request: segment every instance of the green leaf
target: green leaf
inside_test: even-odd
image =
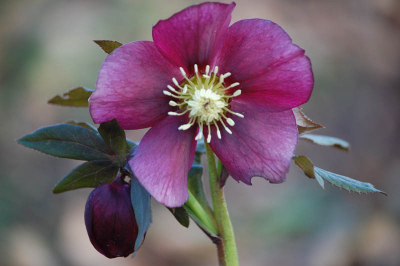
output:
[[[352,179],[348,177],[333,173],[322,169],[315,166],[308,157],[304,156],[295,156],[293,159],[297,165],[301,168],[308,177],[312,179],[317,179],[318,183],[324,188],[324,180],[335,186],[346,190],[350,192],[365,193],[372,193],[377,192],[382,194],[387,195],[386,193],[382,191],[375,188],[372,184]]]
[[[25,146],[57,157],[91,161],[94,160],[113,160],[112,156],[112,152],[97,133],[84,127],[67,124],[60,124],[41,128],[32,133],[25,136],[19,139],[18,143]]]
[[[328,136],[309,134],[304,134],[299,137],[306,140],[307,140],[319,145],[324,146],[328,146],[338,148],[349,152],[350,146],[349,142],[346,141],[339,138]]]
[[[113,152],[117,157],[117,159],[121,167],[125,161],[126,157],[126,144],[127,146],[125,132],[120,126],[115,117],[113,120],[103,123],[102,123],[98,129],[98,131],[103,139],[107,145]]]
[[[86,162],[82,164],[75,168],[58,182],[53,190],[55,194],[63,192],[80,188],[85,188],[90,187],[95,188],[103,184],[107,184],[111,182],[115,179],[119,169],[117,162],[112,162],[108,160],[100,160],[94,161]]]
[[[187,212],[184,207],[179,207],[177,208],[168,208],[169,210],[174,216],[179,223],[183,226],[187,228],[189,227],[190,219],[189,221],[189,216]]]
[[[78,87],[76,88],[71,90],[63,94],[62,96],[58,95],[49,100],[48,103],[51,104],[66,106],[77,107],[88,107],[88,100],[94,90],[89,89],[84,87]]]
[[[97,129],[92,125],[85,122],[78,122],[74,120],[69,121],[65,122],[65,124],[75,125],[79,126],[84,127],[97,133]]]
[[[316,130],[321,128],[325,128],[323,126],[318,124],[314,122],[310,119],[302,112],[300,107],[297,107],[292,109],[294,113],[299,133],[301,135],[308,132]]]
[[[123,45],[122,44],[116,41],[106,40],[94,40],[94,42],[98,45],[108,54],[109,54],[114,50],[119,47]]]

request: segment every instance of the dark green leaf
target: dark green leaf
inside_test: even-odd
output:
[[[187,228],[189,227],[189,222],[190,224],[189,217],[189,216],[187,212],[184,207],[180,207],[176,208],[168,208],[169,210],[174,216],[179,223],[183,226]]]
[[[79,126],[84,127],[97,133],[97,129],[92,125],[85,122],[78,122],[74,120],[72,121],[68,121],[64,123],[66,124],[75,125]]]
[[[88,107],[88,100],[94,90],[82,87],[78,87],[76,88],[71,90],[63,94],[62,96],[58,95],[49,100],[48,103],[51,104],[66,106],[77,107]]]
[[[126,144],[127,146],[125,132],[120,126],[116,119],[112,120],[104,123],[102,123],[98,129],[98,131],[103,139],[107,145],[113,152],[116,155],[121,167],[125,161],[126,157]]]
[[[133,176],[131,180],[131,202],[134,210],[135,216],[136,221],[138,226],[138,234],[135,243],[135,251],[132,256],[132,257],[136,255],[136,253],[140,246],[143,242],[145,234],[150,225],[152,219],[150,195],[145,188],[141,185],[137,179]]]
[[[114,50],[119,47],[123,45],[122,44],[116,41],[106,40],[95,40],[94,42],[102,48],[105,52],[109,54]]]
[[[327,136],[310,134],[304,134],[299,137],[306,140],[307,140],[319,145],[324,146],[329,146],[341,149],[347,151],[349,151],[350,146],[349,142],[346,141],[339,138]]]
[[[114,163],[108,160],[100,160],[98,161],[94,161],[86,162],[73,169],[73,170],[61,179],[57,184],[53,190],[53,193],[59,193],[80,188],[85,188],[90,187],[95,188],[102,184],[108,184],[114,180],[118,172],[119,167],[115,161]]]
[[[67,124],[60,124],[41,128],[32,133],[25,136],[18,140],[19,143],[25,146],[57,157],[91,161],[94,160],[113,160],[112,152],[97,133],[84,127]]]
[[[296,123],[298,128],[299,134],[301,135],[308,132],[316,130],[321,128],[325,128],[323,126],[318,124],[314,122],[310,119],[302,112],[300,107],[295,107],[297,108],[293,108],[293,111],[296,119]]]
[[[301,168],[308,177],[313,179],[317,179],[318,183],[324,188],[324,180],[328,182],[333,185],[346,190],[350,192],[365,193],[370,193],[377,192],[382,194],[387,195],[385,192],[375,189],[372,184],[355,180],[348,177],[333,173],[314,166],[310,159],[305,156],[295,156],[293,159],[297,165]]]

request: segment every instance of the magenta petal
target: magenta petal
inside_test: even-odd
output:
[[[102,123],[116,118],[120,124],[124,129],[137,129],[149,127],[160,121],[166,116],[170,108],[168,104],[169,98],[163,94],[163,90],[166,89],[168,84],[172,84],[172,77],[181,76],[178,67],[174,66],[163,57],[152,42],[146,41],[139,41],[126,44],[113,51],[105,60],[100,70],[95,91],[89,99],[89,108],[92,118],[95,123]]]
[[[193,127],[184,131],[178,130],[179,126],[188,122],[187,117],[168,116],[163,120],[148,131],[140,142],[135,156],[129,163],[134,174],[142,185],[156,200],[169,207],[177,207],[181,206],[186,202],[188,198],[187,176],[193,162],[196,145],[195,136],[197,128]]]
[[[215,130],[212,130],[212,138],[210,146],[226,168],[231,176],[237,181],[241,181],[247,184],[251,184],[251,178],[256,176],[265,178],[272,183],[279,183],[284,181],[289,168],[290,162],[298,141],[298,133],[295,118],[292,110],[280,112],[265,112],[253,107],[250,103],[236,101],[232,106],[232,110],[243,114],[245,118],[236,118],[232,116],[236,124],[231,128],[232,134],[228,134],[225,130],[221,130],[222,139],[218,139]]]
[[[193,65],[197,63],[201,69],[208,64],[212,66],[214,59],[220,48],[224,36],[228,28],[231,19],[231,15],[236,3],[227,4],[217,3],[205,3],[191,6],[174,15],[168,19],[159,21],[153,28],[153,39],[155,44],[162,54],[172,62],[174,62],[186,70],[193,71]]]
[[[243,94],[239,97],[244,100],[251,101],[255,108],[260,108],[271,111],[281,111],[298,106],[308,101],[313,88],[313,75],[309,58],[304,55],[304,50],[293,44],[291,39],[281,27],[270,21],[259,19],[240,20],[229,28],[216,64],[220,67],[220,73],[231,72],[232,76],[227,79],[227,83],[239,82]]]

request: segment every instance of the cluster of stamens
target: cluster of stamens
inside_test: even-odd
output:
[[[211,126],[214,125],[216,129],[218,138],[221,139],[221,133],[219,129],[218,121],[230,135],[232,132],[225,123],[231,126],[236,125],[232,118],[227,117],[227,113],[243,118],[242,114],[234,112],[229,109],[229,102],[231,98],[239,96],[242,90],[237,90],[232,94],[226,94],[227,91],[239,85],[237,82],[225,87],[224,80],[232,74],[228,72],[217,77],[218,69],[217,65],[212,73],[209,65],[206,66],[204,74],[200,74],[197,64],[194,64],[194,76],[189,78],[181,66],[180,70],[185,80],[180,85],[175,77],[172,80],[177,89],[169,85],[167,90],[162,91],[166,95],[176,98],[176,101],[169,101],[170,106],[178,107],[180,112],[168,112],[168,115],[175,116],[180,116],[189,113],[189,122],[180,126],[178,130],[186,130],[197,123],[200,129],[198,134],[195,139],[198,140],[202,138],[203,134],[203,126],[208,126],[208,131],[207,142],[210,143],[211,139]]]

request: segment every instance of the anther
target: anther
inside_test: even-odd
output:
[[[175,78],[172,78],[173,83],[178,87],[180,88],[179,84]]]
[[[208,65],[207,65],[205,70],[206,74],[207,76],[210,70],[210,66]]]
[[[168,115],[175,116],[177,116],[179,114],[175,112],[170,112],[172,111],[168,112]]]
[[[241,90],[238,90],[234,92],[232,96],[235,97],[239,96],[240,94],[241,96]]]
[[[170,102],[169,100],[169,105],[171,106],[175,106],[179,105],[175,102],[171,100]]]
[[[172,94],[168,91],[164,90],[163,93],[164,94],[168,96],[172,96]]]
[[[186,77],[186,74],[183,68],[181,67],[180,66],[180,70],[183,76]]]
[[[230,126],[234,126],[235,124],[235,123],[231,118],[227,118],[226,120],[227,122]]]
[[[172,86],[168,85],[167,88],[176,93],[178,93]]]
[[[229,72],[226,73],[220,76],[224,76],[222,77],[226,78],[228,77],[231,76],[231,73]]]
[[[208,124],[208,130],[207,143],[210,143],[211,141],[211,133],[210,124]]]

